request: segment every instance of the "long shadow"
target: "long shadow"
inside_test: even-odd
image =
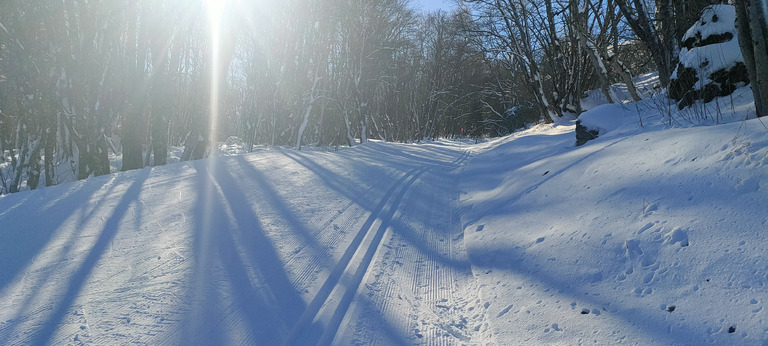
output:
[[[386,231],[391,225],[392,220],[397,209],[412,184],[425,172],[423,171],[414,173],[412,177],[402,185],[400,192],[393,199],[390,209],[384,214],[380,216],[381,225],[375,232],[373,240],[366,251],[362,260],[354,275],[351,283],[351,287],[348,287],[332,316],[327,327],[329,331],[331,331],[329,339],[319,341],[323,345],[325,340],[330,345],[341,324],[344,316],[346,315],[352,302],[365,275]]]
[[[285,156],[291,159],[313,173],[325,183],[331,189],[340,193],[366,210],[372,210],[382,193],[385,185],[383,181],[379,180],[379,187],[372,187],[368,189],[359,188],[354,184],[350,184],[349,181],[344,179],[337,174],[312,160],[298,153],[284,152]],[[353,171],[362,171],[366,167],[371,167],[369,165],[358,162],[352,162]],[[397,179],[393,176],[391,180]]]
[[[110,194],[117,184],[113,184],[114,176],[105,184],[108,185],[107,191],[101,192],[102,196],[100,200],[92,210],[88,211],[86,207],[89,205],[94,205],[94,203],[88,199],[78,201],[79,208],[71,213],[70,218],[76,218],[75,214],[80,214],[80,219],[74,228],[67,228],[71,233],[65,236],[70,240],[65,242],[61,248],[56,251],[60,253],[57,259],[49,261],[50,264],[46,267],[50,269],[53,266],[66,261],[66,257],[69,255],[72,248],[77,246],[75,239],[80,238],[85,230],[84,224],[89,220],[84,219],[84,215],[92,213],[99,209],[98,205]],[[36,306],[32,303],[39,299],[39,293],[52,283],[56,279],[47,275],[33,275],[32,278],[25,278],[25,280],[32,280],[35,282],[25,286],[29,288],[21,302],[17,302],[16,306],[23,307],[18,312],[20,316],[25,316],[28,307]],[[51,202],[44,208],[49,209],[67,201],[63,199]],[[0,345],[6,343],[0,338]],[[50,228],[53,229],[58,229],[59,225]],[[46,229],[46,227],[40,227],[37,229]],[[12,334],[10,330],[6,335]],[[39,251],[47,251],[42,249]]]
[[[0,195],[0,221],[8,214],[14,211],[18,207],[24,204],[28,200],[33,197],[36,197],[40,190],[36,190],[25,193],[19,193],[8,195]]]
[[[601,148],[579,158],[555,172],[549,174],[539,181],[531,185],[520,193],[503,201],[507,205],[511,205],[517,202],[521,199],[537,190],[546,183],[565,172],[587,160],[591,157],[600,153],[617,144],[631,137],[625,137],[608,144]],[[472,219],[464,223],[463,228],[465,228],[476,223],[480,218],[487,217],[494,214],[486,213],[477,215],[475,219]]]
[[[358,231],[354,238],[319,290],[301,317],[295,324],[288,339],[286,340],[286,344],[294,344],[308,342],[316,339],[322,335],[325,327],[319,324],[311,324],[312,320],[319,311],[336,286],[350,262],[352,258],[357,251],[375,221],[380,215],[390,198],[395,192],[407,179],[415,174],[417,170],[414,170],[409,173],[404,175],[395,183],[389,188],[384,197],[380,199],[379,203],[372,211],[369,217]]]
[[[667,334],[668,325],[663,323],[663,316],[655,317],[651,314],[634,309],[622,309],[617,303],[591,294],[588,287],[575,287],[566,279],[549,274],[542,263],[531,259],[521,247],[513,247],[509,246],[501,249],[482,251],[467,251],[474,270],[485,270],[504,271],[520,276],[529,278],[545,287],[554,289],[576,301],[583,301],[590,305],[598,307],[614,307],[607,313],[616,316],[619,320],[628,322],[625,326],[641,331],[647,335],[652,335],[654,339],[667,341],[671,344],[692,344],[705,342],[701,336],[690,332],[686,332],[687,328],[677,328],[678,334]],[[608,143],[593,152],[578,159],[530,186],[520,193],[504,201],[504,204],[510,206],[535,191],[548,181],[610,147],[627,139],[627,137]],[[517,214],[524,211],[511,210],[507,208],[500,208],[499,212],[514,220]],[[472,220],[463,224],[465,228],[469,225],[473,224],[478,220]],[[478,217],[487,217],[495,213],[484,213]],[[534,209],[541,208],[544,206],[526,206]],[[659,190],[666,190],[660,186]]]
[[[295,321],[305,306],[301,297],[287,276],[283,267],[283,263],[273,246],[271,246],[272,242],[266,234],[260,221],[254,213],[249,201],[237,185],[236,181],[222,165],[217,165],[214,176],[221,189],[224,197],[228,203],[237,224],[237,232],[233,232],[237,239],[243,242],[242,246],[246,248],[251,256],[252,264],[259,268],[274,296],[284,298],[279,301],[284,321]],[[299,222],[274,191],[264,184],[259,191],[267,194],[267,201],[281,212],[281,216],[290,224],[291,230],[307,232],[306,227]],[[250,171],[246,176],[255,177],[249,174],[260,174],[252,166],[245,164],[243,168]],[[263,181],[263,176],[256,179]]]
[[[107,184],[108,180],[104,177],[101,184],[93,183],[84,184],[78,189],[69,184],[21,193],[0,199],[0,211],[6,203],[10,204],[16,198],[23,198],[23,204],[18,204],[14,210],[0,217],[0,273],[0,292],[16,280],[19,274],[27,268],[34,257],[42,251],[63,223],[84,206],[83,201],[88,201],[93,195]],[[54,203],[42,208],[36,207],[49,201],[47,196],[61,191],[69,187],[71,191]]]
[[[618,310],[606,312],[625,322],[637,321],[639,325],[625,324],[629,328],[640,330],[647,335],[652,335],[654,340],[663,340],[669,344],[680,344],[703,343],[701,336],[690,332],[686,332],[687,328],[677,328],[678,334],[673,335],[666,333],[668,325],[660,321],[664,320],[661,315],[655,318],[649,315],[642,316],[644,312],[631,309],[621,311],[615,303],[591,294],[586,288],[574,287],[571,283],[548,274],[540,265],[532,261],[528,264],[526,253],[518,248],[508,248],[494,250],[480,254],[471,251],[469,254],[473,267],[482,270],[506,271],[519,276],[527,277],[547,288],[558,290],[561,294],[569,296],[573,301],[586,301],[587,305],[604,308],[611,306]],[[667,312],[659,310],[660,315]],[[579,314],[575,310],[573,314]]]
[[[410,212],[402,209],[409,205],[401,202],[414,197],[422,198],[425,194],[413,189],[423,186],[448,186],[454,176],[443,171],[432,173],[427,178],[427,170],[422,170],[420,174],[415,175],[412,179],[405,183],[399,193],[394,197],[392,208],[380,217],[384,220],[377,231],[376,237],[383,237],[384,231],[388,229],[410,243],[429,258],[443,264],[447,267],[453,267],[469,273],[471,269],[469,261],[457,261],[440,254],[423,239],[419,239],[416,230],[400,219],[394,217],[396,211]],[[357,286],[348,289],[339,306],[332,317],[331,322],[326,328],[332,329],[338,329],[352,302],[356,300],[364,306],[361,307],[375,313],[365,314],[374,320],[375,328],[383,333],[389,343],[398,344],[407,344],[412,343],[407,336],[408,331],[397,331],[383,317],[383,312],[376,309],[369,297],[357,295]],[[447,166],[454,168],[467,157],[469,153],[463,153]],[[453,229],[432,229],[426,231],[437,233],[441,235],[450,236]],[[379,240],[374,240],[367,252],[367,256],[373,256],[375,247],[379,244]],[[355,275],[361,282],[366,270],[366,266],[361,266]],[[431,203],[446,202],[437,200],[431,201],[424,201],[420,199],[419,201],[428,205]],[[330,343],[332,339],[321,340],[320,344]],[[317,329],[323,326],[312,326]],[[418,181],[422,182],[418,184],[414,184]],[[353,284],[358,281],[352,280]],[[372,258],[366,259],[370,262]]]
[[[391,230],[405,241],[413,246],[423,254],[432,260],[447,267],[464,270],[470,267],[470,263],[453,259],[442,254],[437,251],[426,242],[416,230],[407,224],[400,220],[393,220]],[[446,232],[434,232],[438,234],[449,236],[450,234]]]
[[[431,169],[422,180],[421,184],[416,185],[411,193],[418,197],[420,205],[442,205],[446,208],[454,208],[450,201],[440,198],[440,194],[430,194],[429,192],[435,189],[442,191],[454,191],[459,177],[450,170]],[[392,231],[429,258],[447,267],[466,271],[470,266],[469,262],[457,260],[438,252],[432,244],[408,223],[396,218],[393,222]],[[455,236],[457,232],[461,232],[458,212],[454,211],[450,215],[451,219],[448,225],[446,229],[435,228],[427,229],[424,234],[430,233],[438,236],[447,237]],[[470,153],[463,153],[451,162],[451,168],[458,168],[461,163],[468,159]],[[416,220],[425,215],[416,215],[416,209],[403,210],[403,216],[408,216]],[[458,191],[451,196],[458,198]],[[425,223],[425,226],[434,226]]]
[[[113,197],[112,193],[116,187],[120,185],[119,183],[114,183],[118,176],[112,175],[107,185],[107,189],[101,195],[98,201],[86,201],[93,207],[89,210],[84,207],[80,209],[79,218],[78,228],[82,230],[84,224],[92,219],[95,214],[101,207],[106,200]],[[129,180],[133,178],[124,176],[127,173],[123,173],[123,179]]]
[[[340,340],[340,342],[351,341],[362,341],[368,344],[374,344],[374,341],[380,341],[380,344],[389,345],[406,345],[413,344],[413,341],[408,339],[406,333],[409,331],[398,331],[384,316],[384,312],[377,308],[375,302],[372,301],[370,296],[362,295],[357,295],[355,298],[356,302],[364,312],[364,316],[372,319],[367,321],[368,325],[366,331],[369,332],[383,332],[384,340],[357,339],[353,336],[352,340]]]
[[[307,225],[298,220],[296,212],[292,210],[285,202],[283,197],[278,194],[274,187],[267,183],[269,180],[262,172],[255,168],[241,156],[237,157],[238,166],[245,173],[243,178],[255,184],[263,199],[268,205],[280,215],[281,219],[285,221],[288,225],[293,234],[301,238],[306,246],[316,255],[315,257],[320,260],[331,261],[332,257],[328,250],[321,247],[317,242],[317,240]],[[224,183],[230,183],[229,189],[233,191],[233,195],[225,194],[230,197],[236,196],[246,201],[245,196],[243,196],[238,187],[230,184],[235,180],[230,175],[230,180]],[[229,174],[225,172],[222,174]]]
[[[121,183],[116,181],[117,175],[98,177],[104,184],[92,186],[99,190],[100,198],[96,201],[86,197],[80,200],[76,199],[77,203],[69,203],[69,193],[47,203],[44,209],[59,212],[59,205],[77,205],[78,209],[72,212],[63,213],[71,219],[78,219],[68,230],[69,234],[65,234],[68,240],[61,247],[55,250],[59,253],[58,259],[49,259],[45,270],[54,270],[57,264],[67,262],[67,257],[71,255],[71,249],[77,247],[77,241],[86,230],[87,223],[94,221],[97,212],[110,211],[109,200],[116,196],[112,193],[116,188],[131,184],[137,176],[142,174],[142,170],[138,170],[119,174]],[[48,275],[34,275],[24,280],[33,280],[34,282],[25,284],[31,289],[23,295],[22,302],[16,302],[15,306],[22,307],[19,311],[19,316],[23,319],[30,319],[32,315],[26,315],[27,307],[39,306],[40,292],[45,290],[55,283],[56,278]],[[0,336],[0,345],[7,344],[8,339],[18,325],[9,325]],[[134,229],[140,228],[143,207],[134,208]],[[149,184],[149,175],[156,171],[156,168],[152,168],[141,187],[143,194]],[[170,191],[175,185],[168,182],[164,182]],[[90,181],[81,185],[88,187],[95,183]],[[128,226],[124,223],[120,225],[124,228]],[[178,185],[180,180],[174,179]],[[38,227],[42,230],[47,227]]]
[[[498,186],[503,180],[505,176],[500,176],[496,173],[499,169],[510,165],[517,168],[524,167],[538,161],[540,162],[552,157],[566,153],[567,151],[580,150],[587,150],[592,145],[599,145],[599,143],[591,143],[580,148],[564,147],[542,155],[542,152],[550,150],[552,145],[557,145],[558,142],[552,143],[552,135],[546,135],[540,134],[516,138],[506,143],[502,144],[479,157],[473,163],[478,166],[486,167],[489,169],[482,171],[475,169],[472,170],[473,183],[479,183],[486,189]],[[541,150],[531,150],[535,143],[540,143]],[[509,148],[519,148],[528,149],[524,151],[515,151]],[[492,153],[498,155],[495,157],[491,156]]]
[[[355,158],[358,159],[364,158],[372,162],[381,163],[397,166],[409,161],[415,165],[422,166],[424,165],[434,167],[450,166],[450,164],[443,160],[434,159],[437,155],[435,151],[442,151],[444,156],[451,157],[457,150],[442,148],[430,147],[429,150],[425,149],[413,149],[406,151],[393,146],[381,145],[374,145],[376,146],[365,147],[355,153]],[[416,155],[423,152],[424,155]]]
[[[588,288],[573,287],[570,283],[562,279],[551,276],[535,263],[530,261],[526,254],[517,249],[503,249],[503,250],[481,253],[469,253],[472,266],[484,269],[491,269],[511,272],[517,275],[530,277],[544,286],[559,289],[566,294],[571,296],[574,300],[585,301],[590,305],[604,307],[611,306],[619,311],[608,312],[622,317],[618,318],[625,321],[635,321],[636,325],[628,325],[632,328],[636,328],[654,336],[658,340],[673,340],[679,343],[689,343],[693,340],[699,340],[700,336],[684,332],[677,335],[670,335],[666,333],[666,325],[658,319],[646,314],[644,317],[638,318],[644,312],[627,309],[623,311],[615,304],[618,302],[611,302],[589,294]],[[442,256],[430,248],[428,244],[417,236],[409,225],[399,220],[393,220],[392,229],[393,231],[432,259],[445,265],[457,268],[466,269],[469,263],[451,260]],[[574,162],[543,180],[533,185],[515,197],[514,202],[533,192],[549,180],[583,161],[582,159]],[[618,144],[621,140],[610,143],[587,157],[594,155],[608,147]]]
[[[74,302],[86,281],[89,275],[95,267],[104,252],[114,238],[120,228],[120,223],[130,208],[131,204],[137,202],[141,191],[141,186],[150,174],[150,169],[147,168],[140,171],[132,184],[126,191],[114,211],[112,215],[106,222],[104,227],[95,243],[79,268],[71,276],[64,295],[61,301],[47,320],[42,323],[38,333],[33,338],[33,344],[47,344],[51,342],[52,336]]]
[[[196,197],[194,211],[195,218],[194,252],[197,257],[190,290],[193,305],[186,319],[181,344],[196,344],[215,343],[231,340],[234,326],[229,325],[221,326],[222,320],[239,319],[245,323],[244,338],[236,338],[234,342],[251,343],[275,343],[282,339],[287,324],[296,319],[304,308],[303,300],[287,276],[281,260],[264,231],[261,221],[254,213],[250,203],[221,159],[210,159],[191,164],[198,172],[195,179],[202,192]],[[264,287],[258,286],[250,280],[254,270],[263,278]],[[222,284],[230,290],[233,300],[222,299]],[[225,206],[229,208],[230,214],[225,210]]]
[[[225,164],[233,160],[211,160],[211,162],[194,163],[201,192],[196,201],[195,215],[202,220],[195,222],[195,253],[200,254],[196,268],[192,295],[198,298],[192,300],[203,304],[197,310],[203,312],[210,308],[215,310],[218,300],[213,287],[209,287],[211,281],[217,278],[216,273],[212,272],[212,266],[219,259],[224,265],[224,274],[231,284],[234,295],[233,300],[240,307],[255,311],[266,311],[275,310],[264,298],[255,293],[259,288],[254,287],[246,277],[250,267],[260,271],[271,294],[280,300],[280,320],[290,326],[305,309],[304,302],[287,277],[283,264],[265,233],[261,222],[254,212],[249,200],[242,192],[243,184],[236,181]],[[305,240],[311,244],[313,240],[307,227],[295,218],[295,214],[269,183],[264,174],[255,168],[243,157],[233,158],[239,165],[233,166],[242,169],[244,178],[252,182],[268,204],[287,222],[293,232],[304,233]],[[358,201],[364,196],[377,196],[377,193],[355,188],[332,172],[310,160],[297,155],[286,154],[286,156],[301,164],[322,179],[329,187]],[[269,342],[279,340],[279,325],[265,323],[264,317],[243,311],[252,338],[260,330],[259,341]],[[209,328],[208,336],[201,339],[186,338],[186,341],[206,341],[223,340],[227,331]],[[202,321],[188,321],[192,327],[191,333],[195,333],[195,326],[207,323]],[[374,209],[373,204],[380,199],[369,198],[368,209]],[[222,206],[224,202],[229,208],[234,225]],[[216,186],[222,190],[220,195],[214,192]],[[345,297],[345,304],[350,305],[349,297]],[[211,252],[213,246],[218,254]],[[237,251],[244,248],[248,251]]]

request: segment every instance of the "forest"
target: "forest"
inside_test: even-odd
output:
[[[0,169],[0,195],[108,173],[166,164],[170,147],[183,147],[182,160],[195,160],[213,154],[217,142],[236,135],[250,151],[259,146],[314,146],[336,148],[374,140],[410,142],[440,138],[502,136],[532,123],[554,121],[563,115],[583,112],[581,101],[587,91],[599,88],[611,103],[610,84],[623,82],[638,101],[631,77],[650,72],[659,73],[658,93],[666,93],[678,62],[682,38],[707,5],[727,2],[702,0],[460,0],[456,11],[424,13],[414,10],[409,0],[196,0],[80,0],[46,1],[6,0],[0,4]],[[761,100],[768,100],[768,61],[764,1],[736,1],[741,47],[753,87],[758,116],[766,112]],[[111,168],[109,155],[121,156],[121,166]]]

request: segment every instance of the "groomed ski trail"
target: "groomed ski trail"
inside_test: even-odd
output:
[[[418,145],[371,143],[338,152],[301,152],[279,149],[238,157],[226,157],[139,170],[3,197],[0,223],[13,226],[1,229],[0,278],[0,344],[350,344],[420,343],[437,345],[487,341],[483,311],[466,255],[456,209],[458,198],[456,172],[470,157],[462,144],[440,142]],[[8,245],[20,237],[19,251]]]

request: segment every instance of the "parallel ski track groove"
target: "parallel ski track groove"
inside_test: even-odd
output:
[[[309,285],[322,261],[326,259],[323,253],[314,252],[307,261],[308,265],[304,266],[300,271],[294,282],[296,286],[300,291]],[[346,234],[341,232],[324,232],[333,221],[342,214],[338,214],[326,223],[326,225],[320,228],[318,233],[321,237],[317,240],[321,246],[327,248],[334,248],[341,240],[345,238]],[[344,212],[347,214],[339,225],[339,229],[346,229],[361,219],[364,214],[364,209],[355,207],[351,213],[346,213],[346,207]],[[298,260],[298,257],[291,257],[286,263],[286,267]],[[322,236],[329,235],[326,237]],[[305,246],[300,247],[304,248]]]
[[[344,294],[341,300],[334,311],[329,324],[321,337],[318,344],[322,345],[326,345],[331,343],[335,337],[339,327],[350,306],[365,275],[377,251],[386,232],[390,228],[390,223],[397,211],[397,207],[402,201],[405,195],[410,189],[413,184],[429,169],[423,168],[417,171],[407,182],[400,187],[400,191],[395,198],[387,206],[387,211],[383,213],[381,224],[373,235],[373,238],[368,248],[364,250],[363,258],[354,274],[352,283],[345,289]]]
[[[406,173],[391,186],[370,215],[344,253],[316,295],[292,329],[285,343],[287,345],[291,345],[296,343],[301,335],[310,325],[315,317],[319,312],[335,287],[338,286],[340,278],[350,264],[352,258],[360,248],[364,238],[370,233],[374,232],[372,226],[376,220],[381,217],[384,209],[390,203],[390,199],[398,189],[407,190],[406,181],[410,180],[411,185],[426,169],[422,169],[414,168]]]
[[[396,231],[387,241],[392,250],[377,257],[377,261],[386,260],[391,266],[383,272],[390,275],[379,274],[371,284],[378,289],[376,295],[380,299],[372,299],[368,308],[380,313],[383,322],[393,330],[400,330],[408,332],[412,340],[427,344],[450,344],[453,340],[445,337],[445,331],[428,325],[421,326],[422,316],[415,312],[421,304],[429,304],[428,309],[435,309],[435,303],[453,306],[453,271],[448,268],[435,268],[435,261],[431,261],[415,248],[407,245],[409,241]],[[443,234],[436,240],[434,232],[447,229],[452,230],[454,224],[451,219],[446,222],[445,218],[454,215],[452,199],[449,195],[444,195],[439,206],[446,206],[448,210],[437,208],[420,200],[407,198],[405,203],[398,208],[405,213],[397,218],[412,220],[404,224],[417,224],[419,220],[425,221],[412,236],[422,242],[434,253],[453,259],[450,242],[454,234]],[[382,326],[358,324],[354,331],[356,340],[364,340],[373,344],[389,344],[402,341],[389,340],[373,330]],[[447,296],[448,302],[439,302],[434,292],[427,291],[430,297],[426,297],[421,294],[422,286],[431,282],[433,287],[441,291],[449,291],[439,296]],[[465,151],[450,163],[452,169],[457,168],[468,160],[470,155],[469,151]],[[411,274],[410,286],[404,286],[392,278],[398,272]],[[439,175],[433,178],[424,178],[432,184],[438,183],[450,188],[451,183],[446,176]],[[435,230],[425,228],[430,225],[438,225]],[[438,280],[423,280],[428,275]],[[407,192],[413,194],[418,185]],[[393,297],[405,298],[405,302]],[[422,220],[425,215],[428,220]]]
[[[343,239],[347,238],[347,234],[342,232],[328,232],[327,229],[335,223],[339,218],[342,221],[338,223],[339,229],[348,229],[355,223],[359,221],[364,214],[365,210],[356,203],[364,196],[369,195],[374,187],[370,187],[361,192],[353,199],[318,226],[319,220],[312,222],[308,225],[307,229],[313,233],[308,235],[315,239],[302,239],[294,237],[283,241],[286,248],[292,249],[294,254],[300,253],[312,242],[325,249],[334,249]],[[297,290],[301,292],[307,289],[312,283],[317,275],[317,268],[321,266],[323,262],[327,260],[327,253],[321,252],[313,251],[309,257],[293,256],[288,257],[285,262],[285,267],[290,267],[300,261],[304,262],[296,267],[300,268],[297,275],[290,279]],[[259,206],[260,209],[269,209],[269,206]]]

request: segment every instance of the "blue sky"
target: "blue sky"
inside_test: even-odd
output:
[[[427,11],[433,11],[438,9],[442,9],[448,11],[455,7],[453,0],[412,0],[412,4],[414,8],[418,8]]]

